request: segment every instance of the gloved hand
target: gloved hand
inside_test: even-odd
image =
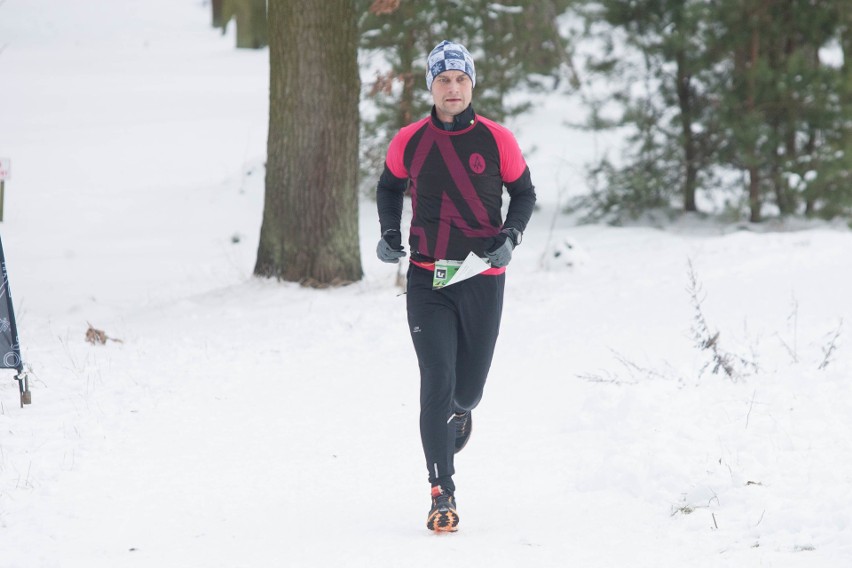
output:
[[[399,263],[399,258],[407,256],[401,243],[401,234],[399,230],[389,229],[383,233],[381,238],[377,246],[377,255],[380,260],[387,263]]]
[[[496,236],[492,238],[487,248],[485,253],[490,262],[492,267],[498,268],[508,265],[512,258],[512,250],[520,243],[521,237],[521,233],[517,229],[509,228],[505,228]]]

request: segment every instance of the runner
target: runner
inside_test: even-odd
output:
[[[444,40],[432,50],[427,59],[426,85],[434,101],[431,115],[401,129],[391,142],[377,189],[377,205],[382,235],[376,251],[381,261],[396,263],[405,255],[400,228],[404,191],[410,187],[413,213],[408,241],[411,253],[407,282],[407,316],[420,370],[420,430],[431,486],[432,504],[426,526],[433,531],[455,531],[459,521],[455,500],[454,455],[466,445],[472,431],[472,410],[479,404],[490,367],[501,320],[506,269],[530,219],[536,198],[528,168],[514,136],[507,128],[476,114],[471,104],[476,78],[473,58],[464,46]],[[449,283],[452,273],[470,254],[487,262],[484,271],[459,283]],[[504,222],[501,209],[504,185],[509,193],[509,205]]]

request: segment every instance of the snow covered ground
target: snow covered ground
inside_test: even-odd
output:
[[[691,221],[666,229],[576,226],[555,213],[564,171],[578,171],[591,142],[563,130],[558,100],[551,100],[517,128],[522,145],[539,149],[529,158],[542,203],[510,268],[502,336],[471,443],[457,459],[460,532],[434,536],[424,528],[429,493],[417,429],[418,373],[393,268],[374,259],[377,221],[371,203],[363,203],[360,235],[365,279],[347,288],[317,291],[251,277],[262,211],[267,102],[267,53],[235,51],[232,30],[224,38],[209,26],[209,7],[199,0],[6,0],[0,3],[0,156],[12,158],[2,234],[26,363],[32,366],[33,404],[21,410],[11,373],[0,381],[0,567],[200,567],[479,566],[584,567],[849,566],[852,561],[852,395],[850,383],[852,232],[836,225],[760,232]],[[700,313],[718,337],[719,353],[732,355],[738,380],[712,373],[712,353],[695,346],[696,304],[690,297],[690,265],[699,285]],[[84,340],[89,323],[122,341],[93,346]],[[548,252],[556,245],[564,253],[554,262]]]

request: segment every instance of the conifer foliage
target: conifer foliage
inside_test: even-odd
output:
[[[592,128],[625,127],[625,152],[619,159],[605,157],[591,169],[592,193],[576,203],[593,217],[620,221],[655,208],[696,212],[701,195],[707,207],[716,209],[726,200],[735,214],[743,214],[754,223],[770,215],[849,216],[852,211],[852,192],[849,187],[852,156],[849,152],[850,102],[852,87],[849,70],[851,9],[845,0],[817,2],[810,0],[723,0],[717,3],[698,0],[604,0],[577,5],[587,23],[587,40],[595,40],[602,49],[587,61],[587,70],[598,78],[590,121]],[[830,61],[839,51],[843,64]]]

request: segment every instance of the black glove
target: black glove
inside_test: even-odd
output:
[[[498,268],[508,265],[512,258],[512,251],[521,242],[521,232],[513,228],[504,228],[497,236],[493,237],[489,243],[485,253],[490,262],[492,267]]]
[[[399,230],[389,229],[383,233],[381,238],[377,246],[377,255],[380,260],[387,263],[399,263],[399,258],[407,256],[401,243],[401,234]]]

